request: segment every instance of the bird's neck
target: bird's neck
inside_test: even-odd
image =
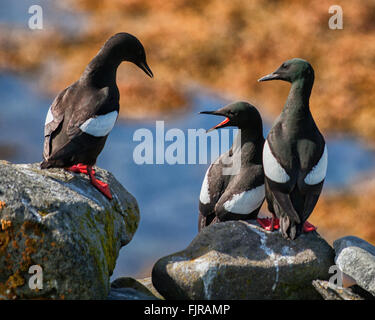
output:
[[[291,88],[282,113],[284,115],[296,117],[298,118],[303,116],[309,114],[309,101],[313,84],[313,79],[302,78],[298,79],[292,83]]]
[[[263,132],[262,128],[240,128],[238,133],[234,140],[232,147],[233,152],[241,152],[241,161],[242,165],[246,165],[250,162],[257,163],[261,163],[262,159],[263,142],[264,142]]]
[[[121,62],[121,60],[117,59],[111,55],[110,51],[101,49],[97,55],[93,58],[87,66],[82,75],[81,80],[89,82],[90,84],[101,88],[116,83],[116,77],[117,69]]]

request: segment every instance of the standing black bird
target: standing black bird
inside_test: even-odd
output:
[[[199,214],[198,227],[199,231],[210,224],[222,221],[255,219],[264,200],[265,195],[264,178],[262,163],[262,152],[264,141],[261,116],[255,107],[245,102],[237,102],[228,105],[216,111],[205,111],[200,113],[226,116],[225,120],[208,131],[233,125],[241,129],[234,140],[232,147],[211,164],[206,173],[201,189],[199,205]]]
[[[117,119],[119,110],[119,92],[116,82],[116,70],[123,60],[134,63],[148,75],[153,78],[152,70],[147,66],[145,51],[140,41],[135,37],[127,33],[118,33],[107,40],[96,56],[91,60],[78,81],[60,92],[53,102],[47,114],[44,133],[45,134],[42,168],[65,168],[75,172],[81,172],[89,175],[91,183],[106,196],[110,199],[112,198],[108,185],[96,179],[92,167],[103,148],[107,138]]]
[[[294,240],[308,224],[311,227],[306,221],[312,212],[319,198],[323,185],[327,169],[328,157],[325,141],[317,127],[311,114],[309,106],[309,100],[314,80],[314,71],[312,67],[307,61],[295,58],[285,62],[274,72],[257,81],[265,81],[278,79],[290,82],[291,88],[283,110],[268,134],[264,147],[263,156],[263,164],[265,173],[266,197],[269,209],[273,215],[272,222],[272,228],[275,214],[280,220],[280,227],[283,237]]]

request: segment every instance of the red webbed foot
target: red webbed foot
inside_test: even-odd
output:
[[[65,169],[67,170],[76,173],[82,173],[88,175],[89,175],[92,185],[96,188],[109,199],[112,200],[112,196],[110,190],[109,185],[95,178],[95,170],[90,166],[80,163],[67,168]]]
[[[95,173],[91,166],[87,168],[88,172],[92,185],[96,188],[104,195],[110,200],[113,198],[111,194],[110,189],[108,184],[101,181],[95,178]]]
[[[81,163],[74,165],[70,167],[66,168],[66,170],[76,173],[82,173],[88,175],[88,166]],[[91,169],[93,173],[94,175],[95,173],[94,169]]]
[[[258,223],[260,224],[262,228],[268,231],[273,231],[279,229],[279,219],[277,218],[257,218]]]
[[[268,231],[271,231],[279,229],[280,226],[278,217],[273,219],[275,221],[272,221],[272,218],[258,218],[257,220],[259,224],[260,224],[262,228]],[[304,224],[303,228],[303,232],[307,233],[313,231],[314,231],[318,228],[306,221]]]
[[[314,231],[318,228],[316,227],[307,221],[304,224],[303,231],[306,233],[313,231]]]

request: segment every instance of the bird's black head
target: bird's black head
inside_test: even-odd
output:
[[[148,76],[153,77],[153,74],[147,63],[145,51],[143,46],[139,40],[134,36],[128,33],[121,32],[123,33],[117,33],[107,40],[102,49],[103,51],[107,52],[111,59],[113,59],[119,62],[124,61],[128,61],[133,63],[143,70]]]
[[[260,115],[257,109],[253,106],[247,102],[239,101],[227,105],[215,111],[203,111],[199,114],[207,114],[218,115],[226,117],[225,120],[220,123],[212,128],[207,131],[230,126],[235,126],[241,129],[249,128],[261,134],[262,134],[262,120]]]
[[[305,60],[299,58],[295,58],[290,60],[286,61],[274,72],[263,77],[258,80],[259,82],[263,81],[276,80],[283,80],[292,83],[298,80],[303,79],[310,80],[312,83],[314,79],[314,71],[310,63]]]

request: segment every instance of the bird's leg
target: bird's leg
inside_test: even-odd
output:
[[[90,180],[93,186],[95,187],[103,194],[109,199],[112,200],[112,197],[109,186],[108,184],[96,179],[95,177],[95,173],[92,167],[93,166],[87,166],[87,171],[90,178]]]
[[[313,231],[317,229],[317,227],[316,227],[307,221],[304,223],[303,230],[305,233]]]
[[[273,213],[271,219],[271,224],[269,228],[269,231],[274,231],[275,217],[275,216]]]

